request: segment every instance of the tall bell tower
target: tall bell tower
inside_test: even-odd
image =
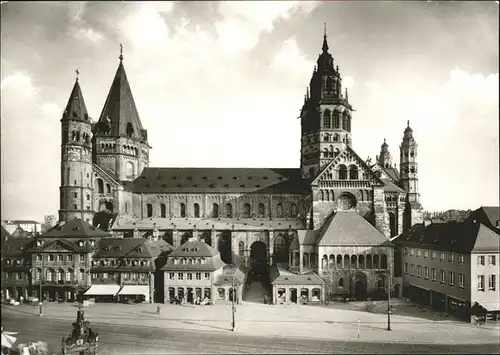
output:
[[[65,110],[61,119],[61,176],[59,222],[65,222],[77,218],[79,218],[87,222],[91,223],[94,214],[92,194],[92,151],[91,142],[92,138],[91,123],[84,100],[80,86],[78,77],[79,73],[77,69],[77,77]]]
[[[322,52],[319,56],[308,87],[301,113],[301,163],[302,177],[311,179],[315,178],[322,168],[348,146],[352,145],[351,126],[352,108],[348,100],[347,88],[343,96],[342,91],[342,80],[338,65],[334,67],[334,60],[329,51],[325,23],[325,30],[323,39]]]

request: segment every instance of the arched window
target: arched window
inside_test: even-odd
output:
[[[325,199],[326,201],[330,201],[329,190],[324,191],[326,192],[326,196]]]
[[[195,218],[199,218],[200,216],[200,207],[198,203],[194,203],[194,216]]]
[[[342,129],[349,131],[348,130],[348,116],[347,112],[344,112],[342,118]]]
[[[357,180],[358,178],[358,169],[356,165],[351,165],[350,167],[349,174],[349,178],[352,180]]]
[[[347,178],[347,167],[343,164],[339,166],[339,180],[346,180]]]
[[[126,164],[126,174],[127,178],[133,178],[135,175],[135,167],[133,163],[133,162],[128,161]]]
[[[153,208],[152,204],[148,203],[146,206],[147,212],[147,216],[148,218],[153,216]]]
[[[232,218],[232,205],[229,203],[228,202],[225,206],[225,214],[227,218]]]
[[[325,197],[324,192],[323,190],[320,190],[320,196],[319,200],[322,201],[324,201]]]
[[[132,137],[134,133],[134,130],[131,122],[128,122],[126,128],[126,133],[128,137]]]
[[[331,113],[328,109],[324,111],[323,116],[323,128],[331,128]]]
[[[259,203],[258,208],[258,217],[262,218],[265,217],[265,205],[263,203]]]
[[[329,150],[325,147],[323,151],[323,157],[326,158],[329,156],[328,151]]]
[[[278,203],[277,206],[277,217],[279,218],[283,217],[283,207],[281,203]]]
[[[161,202],[160,207],[161,217],[164,218],[166,218],[166,205],[162,203]]]
[[[336,132],[333,137],[333,141],[335,142],[339,142],[339,136]]]
[[[297,208],[296,204],[292,204],[291,207],[291,217],[296,217],[297,215]]]
[[[338,282],[338,286],[341,287],[345,286],[344,285],[344,281],[343,278],[340,278]]]
[[[339,113],[336,109],[333,113],[333,127],[334,129],[338,129],[340,128],[340,124]]]
[[[382,254],[381,259],[381,264],[380,268],[383,269],[387,269],[388,267],[388,259],[386,254]]]
[[[219,208],[218,204],[214,203],[212,209],[212,217],[214,218],[218,218],[219,214]]]
[[[243,241],[240,241],[238,245],[238,254],[240,257],[244,257],[245,245]]]
[[[180,203],[180,215],[182,218],[186,217],[186,207],[184,203]]]
[[[347,121],[346,119],[347,123],[347,131],[350,132],[351,132],[351,117],[347,116]]]
[[[108,184],[106,184],[106,193],[111,193],[111,186],[108,182]]]
[[[329,148],[329,157],[332,158],[334,156],[333,145],[330,145]]]
[[[76,141],[80,141],[80,133],[78,130],[76,133]]]
[[[243,217],[248,218],[250,217],[251,213],[251,205],[249,203],[245,203],[243,206]]]
[[[102,179],[99,178],[96,180],[98,193],[104,193],[104,184]]]

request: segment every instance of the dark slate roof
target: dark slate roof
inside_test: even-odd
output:
[[[389,179],[385,178],[381,178],[381,179],[384,183],[384,192],[402,192],[404,193],[405,191],[394,183]]]
[[[217,251],[209,245],[202,241],[191,239],[179,247],[170,254],[171,257],[211,257],[219,255],[219,252]]]
[[[2,248],[1,253],[2,257],[20,257],[22,256],[26,246],[32,239],[28,238],[10,238],[7,240],[5,240]]]
[[[500,207],[488,206],[482,206],[476,210],[471,213],[466,220],[467,221],[471,220],[475,220],[494,230],[496,229],[496,224],[500,219]]]
[[[151,256],[149,249],[145,246],[146,240],[142,238],[106,238],[99,241],[98,249],[94,255],[95,258],[116,258],[128,256],[131,257],[143,257],[150,258]]]
[[[278,193],[301,194],[307,187],[307,181],[302,179],[300,169],[244,168],[149,168],[144,169],[141,175],[135,181],[121,184],[137,193],[211,193],[231,192],[252,193]]]
[[[62,120],[74,120],[85,121],[90,123],[90,119],[88,113],[78,79],[75,82],[75,83],[71,93],[65,110],[63,114]]]
[[[395,244],[407,246],[424,246],[430,249],[458,252],[459,253],[469,253],[472,251],[498,251],[500,236],[489,228],[478,222],[474,223],[472,220],[461,223],[454,222],[440,223],[437,224],[433,223],[426,227],[424,224],[416,224],[410,228],[407,232],[403,233],[393,240]]]
[[[399,171],[396,169],[398,168],[390,167],[386,167],[388,168],[383,168],[383,169],[385,172],[393,181],[398,182],[400,178],[399,175]]]
[[[333,217],[328,218],[320,230],[320,239],[318,245],[324,246],[353,245],[369,245],[373,246],[378,245],[391,245],[391,241],[387,238],[379,231],[355,211],[338,211]]]
[[[98,136],[106,135],[114,137],[129,137],[127,130],[128,123],[131,123],[133,131],[131,138],[147,144],[147,131],[143,128],[127,77],[122,61],[121,60],[117,70],[106,100],[104,107],[96,127],[95,135]],[[108,135],[106,131],[105,127],[107,123],[109,117],[110,131]]]
[[[279,268],[275,265],[273,265],[270,270],[270,274],[271,284],[276,285],[319,285],[325,285],[325,281],[315,273],[301,274],[297,274],[289,272],[283,269]]]
[[[93,252],[96,248],[97,244],[94,246],[90,245],[89,240],[84,240],[84,244],[81,248],[78,243],[81,239],[61,238],[47,238],[37,237],[35,238],[31,238],[25,248],[26,252],[42,252],[56,248],[61,248],[61,251],[65,249],[72,252],[84,253],[89,252]],[[43,244],[40,246],[36,245],[38,240],[42,240]]]
[[[195,239],[191,239],[169,254],[167,258],[167,263],[160,269],[167,271],[213,271],[224,267],[225,263],[221,260],[219,252],[204,242]],[[199,264],[195,263],[191,264],[174,264],[174,258],[185,258],[189,259],[191,257],[201,257],[205,258],[205,264]]]
[[[102,238],[109,237],[112,235],[99,229],[80,219],[73,219],[62,225],[58,225],[52,228],[45,233],[39,237],[46,238],[72,238],[70,237],[79,238]]]
[[[30,233],[26,231],[22,228],[19,226],[12,232],[11,237],[14,238],[25,238],[31,235],[30,234]]]
[[[232,230],[234,225],[234,230],[256,230],[254,229],[266,230],[305,229],[304,223],[301,219],[295,218],[286,219],[284,218],[274,218],[270,220],[267,218],[180,218],[146,218],[128,222],[112,228],[115,231],[130,231],[135,229],[142,230],[152,230],[155,226],[159,231],[170,230],[193,230],[195,225],[198,231],[212,229],[212,225],[215,230]]]

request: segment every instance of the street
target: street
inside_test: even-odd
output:
[[[165,329],[153,327],[107,324],[91,322],[92,330],[99,333],[100,345],[100,354],[154,354],[177,353],[352,353],[488,353],[500,353],[499,345],[490,344],[464,345],[465,344],[449,345],[369,342],[311,339],[256,336],[243,335],[229,332],[221,332]],[[19,332],[17,344],[41,340],[48,342],[50,351],[59,352],[61,338],[70,334],[72,321],[42,318],[31,315],[22,314],[4,313],[2,317],[2,326],[9,331]]]

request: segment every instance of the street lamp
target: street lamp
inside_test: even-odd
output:
[[[387,327],[387,331],[391,331],[391,317],[390,319],[391,311],[390,301],[391,285],[391,278],[390,269],[388,269],[387,275],[388,273],[387,281],[388,279],[387,285],[388,285],[387,289],[388,297],[387,302],[388,300],[387,307],[387,314],[388,320]]]

